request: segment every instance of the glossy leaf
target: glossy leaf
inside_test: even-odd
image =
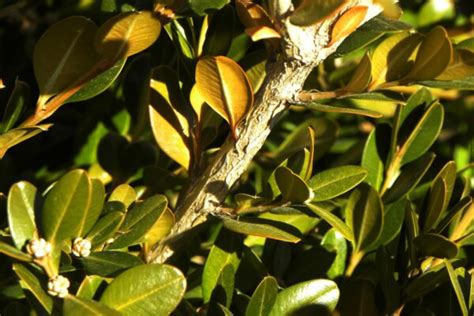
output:
[[[474,52],[467,50],[459,49],[454,51],[453,59],[448,66],[436,79],[439,80],[444,80],[448,81],[453,80],[461,80],[470,76],[474,76]]]
[[[92,252],[89,256],[79,259],[85,271],[89,275],[96,275],[104,277],[111,277],[115,276],[121,272],[132,267],[143,264],[144,262],[137,257],[127,253],[121,252],[107,251],[102,252]]]
[[[230,2],[230,0],[190,0],[189,3],[191,9],[197,14],[202,16],[207,14],[215,10],[219,10],[220,9]]]
[[[150,11],[143,11],[141,12],[126,12],[115,16],[108,20],[98,29],[94,39],[94,44],[95,48],[101,55],[114,62],[133,55],[146,49],[154,43],[160,34],[161,24],[157,18]]]
[[[376,249],[377,247],[386,245],[397,237],[401,230],[404,222],[407,204],[408,203],[406,199],[401,199],[396,202],[388,205],[385,209],[383,216],[383,225],[382,230],[378,239],[370,248]]]
[[[0,159],[2,159],[8,149],[35,136],[44,131],[47,131],[53,124],[43,124],[39,125],[30,127],[20,127],[12,129],[5,133],[0,135]]]
[[[346,268],[347,248],[347,244],[346,240],[343,235],[336,230],[337,229],[332,228],[326,233],[321,241],[321,246],[325,248],[328,252],[336,253],[333,263],[327,271],[327,276],[332,279],[343,276]]]
[[[25,265],[18,263],[13,263],[12,269],[19,278],[20,280],[20,284],[23,289],[28,291],[32,294],[45,310],[47,312],[51,315],[53,308],[53,301],[52,297],[47,294],[43,288],[44,284],[39,280],[37,276],[28,269]]]
[[[86,237],[91,243],[93,247],[97,247],[111,238],[119,228],[124,220],[125,214],[121,212],[117,211],[112,212],[108,213],[99,219],[89,232]]]
[[[186,286],[186,280],[182,273],[176,268],[168,265],[156,264],[149,264],[135,267],[124,272],[115,278],[105,290],[101,297],[100,302],[118,311],[124,315],[135,315],[137,316],[155,314],[153,315],[166,315],[171,313],[177,306],[181,300],[184,294]]]
[[[301,234],[305,235],[309,233],[319,223],[319,219],[311,217],[295,208],[285,207],[281,208],[273,208],[268,212],[258,215],[259,218],[283,223],[295,227]]]
[[[63,241],[77,237],[90,205],[91,199],[91,181],[85,172],[81,170],[74,170],[61,177],[45,197],[42,213],[41,223],[42,231],[47,241],[51,242],[55,248]],[[59,251],[58,247],[55,251]]]
[[[371,59],[367,53],[361,60],[359,64],[351,78],[350,82],[343,89],[347,91],[353,93],[359,93],[365,91],[371,80],[372,72],[372,66]]]
[[[446,69],[450,62],[453,52],[453,48],[446,31],[443,27],[437,26],[428,33],[420,46],[412,69],[404,80],[427,80],[436,78],[439,75]]]
[[[247,316],[265,316],[269,315],[277,296],[278,290],[278,285],[277,281],[274,277],[268,276],[263,279],[255,290],[247,306],[245,314]]]
[[[235,138],[236,127],[253,104],[253,92],[249,82],[244,72],[237,63],[226,57],[221,56],[215,57],[207,57],[199,61],[196,67],[196,85],[199,92],[208,105],[228,122]]]
[[[98,27],[90,20],[84,17],[78,16],[73,16],[62,20],[55,24],[47,30],[37,42],[35,48],[33,55],[33,60],[35,75],[40,89],[40,93],[45,99],[42,104],[50,97],[64,90],[93,68],[100,58],[95,51],[93,45],[93,41]]]
[[[223,226],[234,232],[247,235],[258,236],[270,239],[278,240],[295,243],[301,239],[301,233],[294,227],[290,225],[276,221],[260,218],[242,218],[238,220],[234,220],[226,217],[222,218]]]
[[[213,291],[211,299],[211,303],[217,303],[229,309],[233,297],[234,291],[235,277],[235,273],[234,268],[232,263],[227,263],[222,269],[217,282],[216,286]]]
[[[467,305],[463,293],[462,288],[458,279],[458,277],[451,263],[446,259],[444,259],[444,263],[448,272],[451,283],[455,293],[463,316],[468,316],[469,313]]]
[[[383,83],[392,81],[400,78],[407,74],[410,70],[414,61],[416,51],[422,40],[421,36],[418,34],[411,34],[407,32],[403,32],[390,36],[379,44],[374,51],[371,58],[372,64],[372,80],[370,84],[369,90],[375,89]]]
[[[313,102],[308,104],[304,104],[304,107],[311,110],[328,113],[341,113],[357,115],[371,117],[376,118],[380,118],[384,115],[378,112],[366,109],[362,109],[358,107],[345,106],[333,105],[329,105]],[[343,89],[355,89],[355,87],[349,87],[347,86]],[[364,85],[364,83],[361,84]]]
[[[32,257],[31,256],[12,246],[2,241],[0,241],[0,253],[17,260],[22,261],[28,262],[32,261]]]
[[[401,147],[400,152],[403,156],[401,163],[402,165],[412,161],[422,156],[431,146],[436,140],[441,130],[444,119],[444,110],[441,104],[435,102],[430,106],[428,107],[414,127],[412,127],[411,132]]]
[[[366,249],[376,242],[382,232],[383,226],[383,205],[377,191],[367,184],[362,184],[353,191],[346,205],[346,219],[353,233],[354,237],[353,243],[356,251],[362,251]]]
[[[280,167],[275,170],[275,178],[279,188],[282,194],[283,202],[289,201],[293,203],[303,203],[311,198],[311,190],[301,177],[292,172],[289,168],[284,167]]]
[[[188,119],[189,115],[186,108],[184,107],[185,103],[180,91],[178,75],[170,68],[165,66],[161,66],[154,69],[150,83],[150,104],[149,111],[152,130],[156,140],[161,149],[170,157],[186,169],[190,168],[191,152],[190,127],[191,123]]]
[[[213,291],[218,283],[219,278],[223,270],[228,264],[232,265],[234,271],[236,271],[239,266],[240,262],[242,242],[240,236],[231,232],[222,229],[216,242],[212,247],[210,252],[206,260],[202,277],[202,294],[204,302],[209,302]]]
[[[64,102],[67,103],[78,102],[90,99],[100,94],[106,90],[112,85],[119,75],[124,67],[126,60],[127,59],[123,59],[118,61],[112,66],[98,75],[91,79],[86,83],[75,93],[69,98]]]
[[[297,313],[299,310],[312,305],[318,305],[326,308],[330,311],[334,310],[339,298],[339,290],[337,286],[333,281],[321,279],[302,282],[289,287],[278,293],[273,307],[270,314],[271,316],[290,315]]]
[[[343,235],[348,241],[353,241],[354,239],[352,232],[349,226],[342,220],[340,218],[323,207],[322,207],[315,203],[316,204],[307,204],[308,208],[319,217],[327,222],[332,227],[337,231]]]
[[[145,200],[143,203],[135,205],[132,209],[128,211],[122,224],[120,230],[125,233],[118,236],[109,248],[110,249],[118,249],[135,244],[141,241],[142,239],[167,207],[167,200],[165,196],[161,195],[155,195]]]
[[[5,132],[13,128],[21,117],[25,110],[28,105],[29,97],[29,92],[30,90],[28,84],[20,80],[16,80],[15,85],[11,93],[7,103],[3,112],[2,119],[0,123],[0,134]]]
[[[317,174],[311,178],[308,185],[313,189],[314,195],[313,201],[321,201],[328,200],[347,192],[363,181],[367,176],[367,172],[364,168],[357,166],[344,166],[340,167],[329,169]]]
[[[95,295],[100,286],[104,281],[104,278],[97,276],[91,275],[93,276],[85,276],[78,289],[76,293],[76,296],[82,298],[88,299],[92,299]]]
[[[390,188],[384,195],[383,198],[384,203],[388,203],[393,202],[399,199],[408,194],[416,187],[431,165],[435,157],[434,153],[426,153],[426,154],[414,161],[406,165],[401,169],[400,174],[393,185]]]
[[[96,179],[91,179],[90,195],[90,199],[89,203],[88,208],[83,211],[84,212],[81,218],[79,223],[79,227],[77,232],[77,236],[85,236],[90,230],[97,221],[102,211],[104,205],[105,193],[105,189],[103,184],[100,180]]]
[[[347,1],[343,0],[303,0],[290,17],[290,23],[300,26],[307,26],[318,22],[338,12],[341,8]]]
[[[458,249],[456,244],[450,241],[442,235],[430,233],[423,234],[414,239],[414,243],[419,253],[422,257],[427,256],[451,259],[457,257]]]
[[[446,199],[447,193],[447,182],[443,179],[437,179],[433,184],[431,188],[428,203],[425,212],[423,231],[427,232],[436,226],[441,217],[447,203]]]
[[[114,316],[118,316],[122,314],[98,302],[94,301],[90,299],[78,297],[71,295],[69,295],[64,298],[63,313],[64,316],[73,316],[94,315],[107,316],[109,315]]]
[[[145,236],[145,241],[147,246],[150,247],[152,246],[165,237],[169,234],[172,228],[176,221],[174,213],[167,207],[161,214],[157,221],[153,225],[150,229]]]
[[[380,151],[379,147],[380,139],[382,138],[379,132],[382,130],[382,126],[379,125],[372,130],[367,139],[363,152],[362,157],[361,166],[367,170],[367,176],[365,179],[365,181],[376,189],[380,189],[383,180],[384,172],[384,166],[383,155]]]
[[[37,229],[35,222],[35,203],[38,198],[36,187],[26,181],[22,181],[15,184],[11,187],[8,196],[7,208],[10,233],[15,245],[18,249],[22,249],[22,248],[28,240],[33,239]]]
[[[331,40],[328,46],[330,46],[342,39],[346,37],[358,28],[360,24],[364,21],[368,10],[368,6],[354,6],[342,14],[336,21],[333,26],[331,33]]]
[[[126,209],[127,208],[135,202],[137,198],[137,196],[136,192],[134,188],[127,184],[121,184],[114,189],[110,195],[108,201],[117,201],[123,203]]]

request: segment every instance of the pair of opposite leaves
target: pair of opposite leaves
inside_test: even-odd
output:
[[[233,137],[237,139],[237,126],[253,104],[253,91],[250,83],[243,69],[232,59],[222,56],[206,57],[198,62],[196,68],[196,83],[190,94],[190,102],[200,126],[203,118],[204,105],[206,104],[229,123]],[[191,124],[187,110],[183,105],[186,104],[182,96],[178,76],[171,68],[164,66],[158,66],[153,72],[150,84],[150,105],[149,109],[151,125],[154,136],[159,146],[167,155],[186,169],[190,167],[193,150],[193,142],[191,138]]]

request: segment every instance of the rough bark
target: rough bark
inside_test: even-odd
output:
[[[218,214],[219,207],[232,186],[246,170],[254,157],[263,145],[271,130],[287,106],[288,101],[297,99],[298,94],[302,91],[303,85],[311,71],[335,51],[339,45],[340,41],[328,47],[331,27],[338,17],[333,17],[320,23],[307,27],[299,27],[292,25],[286,18],[281,22],[283,35],[282,40],[283,52],[277,61],[267,66],[267,76],[264,83],[256,97],[254,105],[237,130],[238,138],[236,142],[229,137],[207,168],[199,176],[194,178],[180,200],[175,212],[177,221],[170,234],[171,239],[205,221],[209,215]],[[173,254],[173,250],[165,242],[157,245],[147,258],[147,262],[163,262]],[[381,12],[380,7],[372,4],[371,0],[360,0],[349,3],[344,11],[351,7],[362,4],[369,6],[366,21]],[[285,16],[281,11],[279,15]]]

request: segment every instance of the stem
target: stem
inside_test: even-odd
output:
[[[364,252],[360,251],[357,251],[352,253],[350,261],[346,271],[346,277],[351,277],[351,276],[362,259],[364,255]]]

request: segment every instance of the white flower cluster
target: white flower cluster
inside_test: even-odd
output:
[[[70,283],[68,279],[60,275],[59,275],[49,279],[48,286],[48,293],[53,296],[57,296],[61,298],[64,298],[68,293],[68,289],[70,285]]]
[[[80,237],[77,237],[73,242],[72,250],[72,254],[77,257],[86,257],[90,255],[91,251],[91,243],[88,239],[84,239]]]
[[[52,247],[50,243],[45,240],[41,238],[39,239],[32,239],[28,244],[26,247],[28,253],[34,257],[36,259],[41,259],[48,256],[51,252],[52,251]]]

